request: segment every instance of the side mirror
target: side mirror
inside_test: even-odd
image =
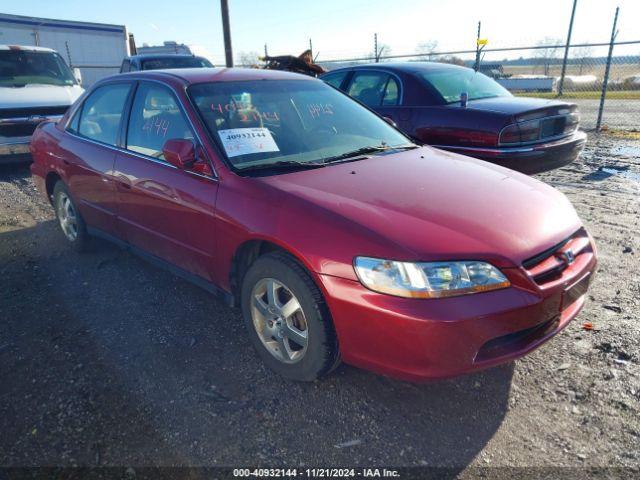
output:
[[[460,103],[461,107],[465,108],[467,107],[468,97],[468,93],[466,92],[462,92],[460,95]]]
[[[76,67],[74,67],[73,70],[73,74],[76,81],[78,85],[82,85],[82,74],[80,68]]]
[[[398,127],[395,121],[392,119],[388,117],[384,116],[383,118],[387,123],[396,128],[398,128]]]
[[[196,153],[194,144],[192,140],[184,139],[169,139],[164,144],[163,149],[164,159],[172,165],[180,169],[190,168],[196,162]]]

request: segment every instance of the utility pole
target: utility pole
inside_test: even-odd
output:
[[[311,53],[311,57],[313,60],[313,51],[312,40],[310,37],[309,42],[309,49]]]
[[[377,33],[374,33],[374,54],[375,62],[377,63],[379,60],[378,52],[378,48]]]
[[[617,22],[619,11],[619,7],[617,7],[615,13],[612,31],[607,60],[603,82],[599,108],[596,126],[596,131],[600,131],[605,100],[606,95],[608,86],[608,82],[612,57],[613,50],[616,36],[617,36]]]
[[[476,72],[479,70],[480,60],[480,43],[481,27],[481,23],[479,20],[478,25],[477,31],[476,52],[476,56],[475,60],[474,69]]]
[[[558,91],[558,96],[562,96],[563,92],[563,86],[565,78],[568,56],[570,45],[575,14],[577,2],[577,0],[574,0],[567,37],[565,48],[564,56],[560,80]]]
[[[264,49],[264,56],[267,57],[268,57],[268,50],[267,45],[265,42]]]
[[[233,67],[233,59],[230,26],[229,15],[228,0],[221,0],[221,13],[222,17],[223,31],[225,53],[226,67]]]

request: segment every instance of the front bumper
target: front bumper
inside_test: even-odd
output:
[[[494,366],[523,356],[541,345],[567,326],[583,307],[588,283],[596,268],[595,249],[593,254],[584,256],[568,268],[561,279],[548,288],[526,287],[526,271],[521,268],[509,269],[508,276],[520,280],[512,281],[512,287],[503,290],[443,299],[405,299],[377,293],[367,289],[356,281],[330,276],[321,276],[321,281],[327,293],[327,301],[334,321],[343,360],[349,364],[409,381],[421,381],[447,378]],[[581,285],[579,295],[575,296],[576,284]]]
[[[37,116],[34,115],[26,117],[6,118],[0,118],[0,164],[19,163],[31,160],[29,145],[30,143],[31,135],[40,123],[47,121],[57,121],[61,119],[63,115],[48,115]]]
[[[577,130],[572,136],[544,143],[529,145],[521,147],[484,148],[478,147],[448,146],[440,145],[436,147],[483,160],[528,174],[535,174],[564,166],[576,160],[586,145],[587,133]]]

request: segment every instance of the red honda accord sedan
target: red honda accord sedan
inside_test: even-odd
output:
[[[449,377],[522,357],[563,329],[581,310],[596,264],[595,246],[568,200],[557,190],[517,172],[460,155],[419,146],[375,114],[322,81],[286,72],[233,69],[192,69],[125,74],[99,81],[56,123],[45,123],[37,129],[32,141],[33,175],[39,189],[53,204],[62,231],[73,247],[83,251],[93,235],[110,239],[220,295],[241,308],[251,342],[265,363],[287,378],[310,381],[331,371],[340,361],[412,381]]]

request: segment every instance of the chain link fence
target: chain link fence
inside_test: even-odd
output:
[[[565,45],[560,44],[538,45],[530,47],[483,49],[480,56],[479,70],[497,81],[515,95],[565,100],[578,104],[581,112],[582,128],[586,130],[596,129],[601,111],[601,129],[633,131],[640,131],[640,41],[613,43],[612,56],[608,55],[610,43],[577,44],[569,46],[564,78],[562,72]],[[342,59],[318,59],[317,62],[329,70],[345,66],[375,62],[404,61],[431,61],[453,63],[473,68],[476,61],[476,50],[462,50],[400,55],[381,55],[376,59],[374,55]],[[605,88],[605,74],[609,62],[609,72]]]

